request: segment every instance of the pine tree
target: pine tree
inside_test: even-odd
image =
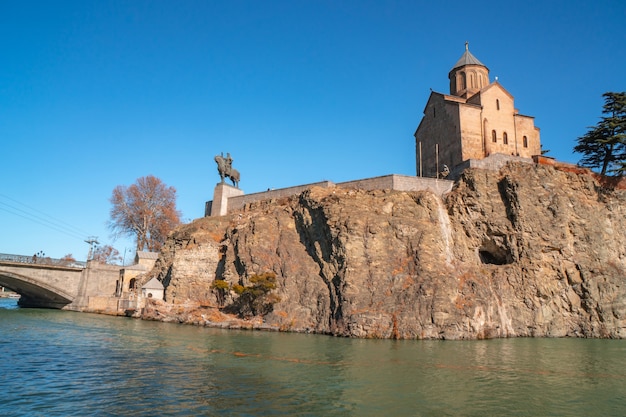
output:
[[[596,126],[592,127],[584,136],[578,138],[578,143],[574,148],[574,152],[584,154],[578,164],[592,168],[599,168],[602,175],[612,173],[623,176],[626,171],[626,92],[617,93],[613,92],[604,93],[603,116]]]

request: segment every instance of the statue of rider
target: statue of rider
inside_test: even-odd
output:
[[[232,167],[233,159],[230,154],[231,153],[227,153],[227,155],[225,159],[225,167],[227,175],[230,175],[232,171]]]

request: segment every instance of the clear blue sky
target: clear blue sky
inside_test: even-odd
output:
[[[84,261],[89,247],[83,240],[92,235],[122,251],[133,246],[129,240],[112,240],[107,226],[113,187],[132,184],[137,178],[151,174],[177,189],[178,207],[185,221],[203,216],[205,201],[210,200],[218,177],[213,155],[230,152],[242,177],[240,187],[247,193],[325,180],[337,182],[394,173],[415,175],[414,133],[431,90],[448,93],[448,72],[464,51],[464,41],[470,41],[470,50],[515,98],[520,113],[535,116],[544,147],[559,160],[576,163],[580,157],[571,153],[576,140],[601,116],[602,92],[626,90],[626,1],[495,1],[491,2],[417,1],[39,1],[1,1],[0,6],[0,174],[0,252],[31,255],[40,250],[55,258],[69,253]]]

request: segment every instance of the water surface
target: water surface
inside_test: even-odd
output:
[[[0,299],[0,414],[4,416],[156,416],[503,416],[626,416],[626,341],[569,339],[513,339],[465,342],[366,340],[335,338],[327,336],[222,330],[62,311],[14,308],[15,300]]]

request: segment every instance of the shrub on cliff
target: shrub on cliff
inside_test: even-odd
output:
[[[226,294],[230,289],[229,283],[223,280],[216,280],[211,284],[211,288],[215,290],[220,308],[224,305]]]
[[[247,286],[243,286],[238,284],[233,285],[232,290],[240,296],[231,307],[236,313],[242,317],[248,317],[269,314],[273,309],[273,305],[281,300],[279,296],[269,293],[276,288],[276,276],[272,271],[258,275],[254,275],[250,277],[250,281],[251,285]]]

